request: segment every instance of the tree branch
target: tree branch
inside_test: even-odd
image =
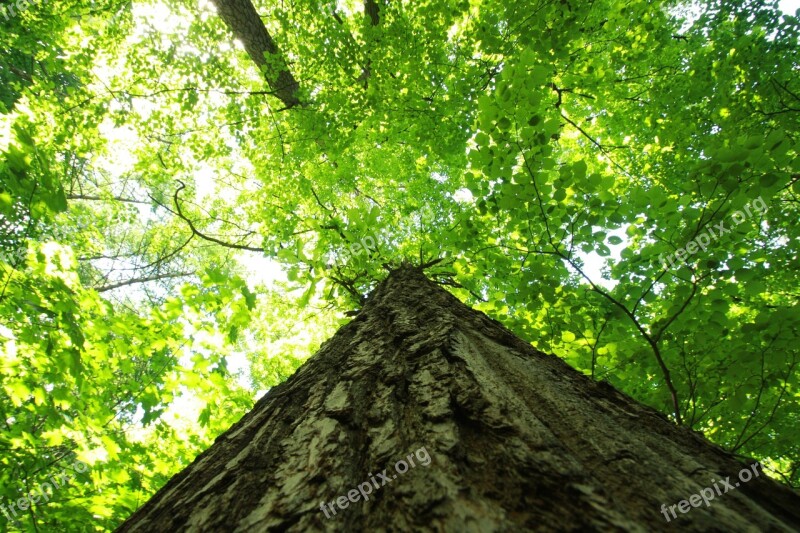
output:
[[[265,252],[264,248],[259,248],[231,243],[229,243],[203,233],[198,230],[190,219],[184,215],[181,209],[179,199],[179,194],[186,186],[182,181],[176,180],[180,185],[176,190],[173,196],[176,211],[168,210],[186,222],[193,234],[204,240],[215,243],[228,248],[258,252]]]
[[[80,194],[70,194],[65,196],[69,200],[99,201],[117,201],[127,203],[139,204],[144,205],[152,205],[148,202],[132,199],[115,196],[104,198],[97,196],[92,196]]]
[[[134,278],[108,285],[94,288],[94,290],[100,293],[135,284],[174,278],[185,277],[195,274],[191,272],[185,272],[183,273],[171,273],[139,278]]]

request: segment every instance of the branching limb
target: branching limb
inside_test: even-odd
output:
[[[151,198],[154,202],[163,207],[186,222],[192,232],[192,234],[202,239],[219,245],[227,248],[257,252],[266,252],[263,248],[254,247],[233,243],[229,243],[203,233],[199,231],[191,220],[183,214],[180,204],[179,195],[182,190],[187,187],[182,181],[178,180],[179,186],[176,190],[173,196],[175,211],[172,210],[161,204],[151,196]]]
[[[169,273],[138,278],[134,278],[104,286],[94,288],[94,290],[100,293],[135,284],[161,280],[166,279],[170,279],[182,277],[187,277],[195,274],[191,272],[183,272],[181,273]]]

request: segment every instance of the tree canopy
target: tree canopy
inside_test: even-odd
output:
[[[723,0],[705,2],[452,0],[264,3],[239,0],[204,1],[22,1],[0,11],[0,416],[0,504],[23,503],[0,515],[0,526],[13,530],[105,530],[118,524],[252,406],[256,397],[285,379],[360,306],[372,287],[403,260],[432,265],[431,275],[465,302],[502,322],[522,338],[598,380],[609,383],[735,453],[761,460],[767,473],[794,487],[800,486],[800,256],[800,78],[798,13],[782,13],[776,2]],[[27,506],[25,497],[66,469],[71,480]]]

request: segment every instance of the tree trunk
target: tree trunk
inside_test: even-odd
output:
[[[377,287],[358,316],[345,326],[285,383],[271,390],[253,409],[125,522],[118,531],[446,531],[651,530],[732,531],[794,531],[800,523],[800,496],[762,474],[757,464],[747,465],[687,429],[677,427],[654,410],[636,402],[606,384],[594,382],[551,355],[542,354],[481,313],[472,310],[425,277],[419,269],[402,266]]]
[[[245,49],[250,57],[264,74],[268,85],[273,92],[284,104],[289,109],[301,103],[297,95],[299,84],[291,73],[279,48],[270,35],[261,20],[255,8],[250,0],[212,0],[220,17],[225,23],[237,39],[243,43]]]

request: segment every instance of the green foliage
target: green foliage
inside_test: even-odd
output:
[[[736,453],[758,457],[783,482],[800,485],[798,253],[800,84],[797,77],[800,22],[766,1],[705,2],[700,6],[632,0],[513,2],[509,0],[382,2],[375,25],[357,2],[338,2],[336,12],[320,10],[318,2],[255,3],[300,87],[302,105],[287,109],[267,91],[263,77],[214,13],[191,2],[77,5],[56,0],[36,3],[4,24],[0,37],[0,461],[0,504],[16,500],[78,458],[90,468],[13,522],[0,515],[0,530],[106,530],[118,524],[253,405],[257,395],[284,380],[340,325],[393,263],[443,259],[431,273],[471,305],[490,314],[543,351],[553,352],[596,379],[603,379]]]

